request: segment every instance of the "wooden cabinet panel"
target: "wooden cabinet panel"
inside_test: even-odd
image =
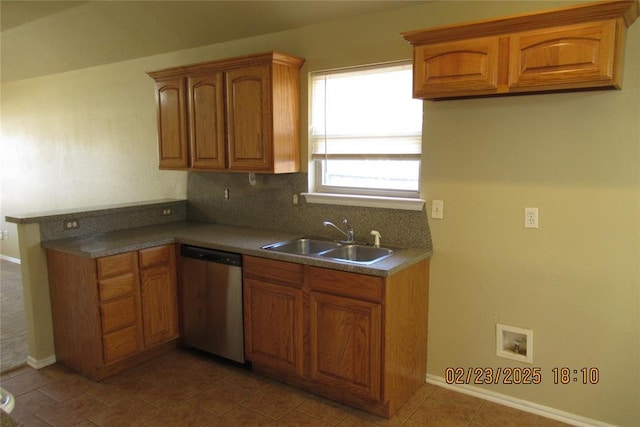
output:
[[[381,398],[382,307],[378,304],[315,292],[311,292],[309,309],[310,375],[313,379],[333,388],[341,389],[352,394],[377,400]]]
[[[173,245],[165,245],[144,249],[138,251],[140,263],[140,269],[144,269],[157,266],[166,265],[171,265],[174,263],[175,251]]]
[[[424,99],[454,98],[459,97],[591,88],[621,88],[625,30],[633,23],[640,14],[640,2],[636,0],[586,3],[550,10],[406,32],[401,35],[414,46],[414,97]]]
[[[246,256],[243,260],[244,273],[245,331],[246,357],[252,364],[254,370],[378,415],[389,417],[423,384],[426,376],[428,295],[428,258],[420,261],[386,278]]]
[[[461,96],[471,93],[484,93],[489,94],[498,92],[498,85],[499,38],[495,37],[481,38],[426,45],[416,47],[414,51],[414,97]]]
[[[269,67],[264,65],[231,70],[226,73],[226,78],[229,156],[229,168],[243,170],[268,170],[272,167],[271,130],[269,123],[271,118],[270,104]]]
[[[614,81],[614,61],[616,30],[616,20],[569,26],[559,29],[551,29],[513,34],[510,38],[509,69],[509,88],[527,88],[539,86],[548,88],[569,87],[586,87],[618,84]]]
[[[94,259],[48,250],[47,255],[51,296],[56,355],[58,361],[92,379],[99,380],[175,347],[175,339],[177,335],[177,294],[174,244]],[[145,281],[145,305],[141,304],[141,276]],[[163,264],[158,267],[139,269],[138,259],[145,266]],[[143,325],[143,314],[147,323]],[[148,343],[143,339],[149,336]]]
[[[328,293],[377,302],[381,302],[383,298],[383,292],[384,280],[378,277],[361,274],[314,267],[310,267],[308,271],[309,279],[309,284],[312,290],[320,291]]]
[[[103,302],[132,293],[134,291],[134,287],[137,283],[133,273],[129,273],[112,278],[101,280],[99,282],[99,289],[100,301]]]
[[[136,302],[133,296],[129,296],[115,301],[104,304],[101,307],[101,317],[103,334],[106,334],[124,326],[136,324]]]
[[[300,58],[276,52],[267,53],[172,68],[148,73],[156,81],[161,168],[196,170],[277,173],[287,173],[298,172],[300,168],[300,80],[299,71],[304,61]],[[184,95],[183,85],[186,79],[188,87],[188,101]],[[188,151],[185,142],[188,134],[189,143]],[[186,112],[184,102],[189,102]]]
[[[185,168],[189,166],[188,161],[188,153],[187,130],[185,100],[185,83],[183,77],[163,80],[156,82],[159,158],[159,165],[160,169],[168,169]]]
[[[145,347],[170,340],[178,336],[177,286],[175,272],[168,267],[155,267],[140,271],[140,278],[143,329]]]
[[[190,166],[196,169],[224,169],[226,166],[225,145],[224,93],[223,72],[217,72],[205,75],[193,76],[188,77],[189,97],[189,124],[190,128],[189,137],[191,160]]]
[[[97,273],[99,278],[102,279],[123,275],[128,273],[132,273],[137,270],[137,265],[135,257],[135,252],[130,252],[99,258],[97,260],[97,266],[98,268]]]
[[[138,350],[137,339],[137,332],[135,326],[131,326],[108,334],[103,337],[104,357],[104,362],[107,364],[115,362],[135,354]]]
[[[248,256],[243,257],[243,273],[245,277],[249,277],[261,279],[268,282],[286,285],[301,288],[303,279],[303,265],[294,263],[266,259]]]
[[[301,291],[291,287],[272,284],[249,278],[244,281],[245,337],[245,351],[248,359],[256,362],[265,364],[282,372],[290,372],[299,375],[303,375],[303,307]]]

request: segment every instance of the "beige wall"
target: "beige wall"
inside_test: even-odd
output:
[[[2,255],[19,258],[15,224],[4,223],[5,215],[167,198],[186,198],[186,172],[160,172],[157,167],[156,124],[153,89],[149,78],[144,73],[145,62],[132,61],[124,63],[16,82],[2,85],[2,169],[2,230],[9,230],[9,240],[2,241]]]
[[[431,276],[428,374],[433,379],[443,378],[445,367],[500,367],[528,365],[495,357],[495,326],[497,322],[534,330],[534,366],[542,368],[542,384],[477,387],[609,424],[640,426],[640,220],[640,23],[629,29],[624,90],[437,102],[425,102],[424,146],[422,192],[424,198],[445,200],[444,219],[430,221],[434,247]],[[156,171],[155,126],[153,84],[144,71],[221,57],[277,49],[308,58],[304,71],[411,57],[411,50],[398,33],[434,25],[541,9],[558,3],[472,1],[468,2],[436,2],[385,13],[227,43],[3,85],[2,90],[2,156],[7,151],[16,162],[2,172],[2,214],[185,195],[185,174]],[[596,367],[601,371],[599,385],[554,385],[551,368],[564,366],[573,368]],[[523,207],[540,208],[540,229],[523,229]],[[1,253],[17,257],[15,245]]]

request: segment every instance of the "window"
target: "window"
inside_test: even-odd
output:
[[[312,88],[311,99],[311,153],[314,166],[315,179],[314,192],[319,193],[382,197],[419,198],[419,185],[422,125],[422,101],[412,99],[412,64],[404,62],[384,65],[315,73],[311,75]]]

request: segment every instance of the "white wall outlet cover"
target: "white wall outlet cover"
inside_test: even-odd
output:
[[[443,200],[433,200],[432,203],[432,208],[431,215],[432,219],[443,219],[443,214],[444,204]]]
[[[538,208],[525,208],[524,223],[524,227],[527,228],[532,228],[537,229],[539,224],[538,221]]]

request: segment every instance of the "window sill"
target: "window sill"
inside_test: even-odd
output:
[[[300,193],[304,196],[307,203],[352,206],[382,208],[404,210],[421,211],[425,203],[424,199],[410,198],[382,197],[376,196],[363,196],[323,193]]]

